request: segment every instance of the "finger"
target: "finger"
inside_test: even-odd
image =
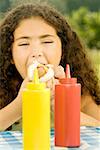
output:
[[[61,65],[56,67],[55,66],[54,71],[55,77],[59,79],[64,78],[65,78],[65,74],[64,69]]]

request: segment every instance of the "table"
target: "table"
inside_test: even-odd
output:
[[[51,133],[51,150],[100,150],[100,127],[90,127],[82,126],[80,127],[81,135],[81,144],[79,148],[72,148],[54,147],[54,131],[52,128]],[[0,132],[0,150],[22,150],[22,132],[20,131],[3,131],[5,132]]]

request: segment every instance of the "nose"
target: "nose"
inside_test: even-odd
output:
[[[31,54],[31,58],[32,57],[37,59],[43,56],[43,52],[39,50],[32,50]]]

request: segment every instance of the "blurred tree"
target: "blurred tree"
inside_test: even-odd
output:
[[[96,48],[96,49],[100,50],[100,14],[99,10],[98,12],[90,12],[86,7],[82,7],[78,10],[77,11],[73,11],[73,13],[69,16],[69,20],[71,24],[76,30],[80,36],[85,42],[88,47],[92,49]]]
[[[55,6],[58,10],[65,14],[66,13],[70,13],[74,10],[76,10],[83,6],[88,8],[89,10],[94,11],[98,11],[100,8],[100,0],[92,0],[94,1],[90,0],[36,0],[38,1],[42,1],[40,2],[46,1],[50,3]],[[0,11],[5,12],[10,6],[11,3],[12,7],[15,7],[16,5],[28,2],[33,2],[33,3],[37,1],[35,0],[0,0]]]
[[[10,0],[0,0],[0,12],[5,12],[9,9],[10,5]]]
[[[60,11],[60,12],[65,13],[67,12],[66,0],[37,0],[38,3],[39,2],[47,2],[52,5]],[[16,6],[16,5],[25,3],[30,2],[32,3],[36,2],[36,0],[10,0],[12,5],[12,7]]]
[[[34,3],[36,0],[10,0],[11,2],[11,6],[12,8],[15,7],[20,4],[24,4],[29,2],[30,3]],[[40,0],[37,0],[38,1]]]
[[[47,0],[48,2],[49,3],[55,6],[55,8],[59,10],[61,13],[66,14],[68,11],[66,0]],[[46,0],[44,0],[44,1],[45,1]]]
[[[90,0],[66,0],[66,4],[68,8],[68,12],[70,13],[71,11],[79,9],[81,7],[86,7],[90,10],[92,11],[96,11],[100,10],[100,0],[92,0],[94,1]]]

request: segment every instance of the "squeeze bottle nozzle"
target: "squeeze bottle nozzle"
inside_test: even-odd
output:
[[[70,67],[68,63],[66,66],[66,78],[71,78],[70,69]]]
[[[71,77],[70,68],[69,64],[66,64],[66,78],[63,78],[59,80],[61,82],[59,83],[66,84],[73,84],[77,83],[77,78],[75,78]]]

